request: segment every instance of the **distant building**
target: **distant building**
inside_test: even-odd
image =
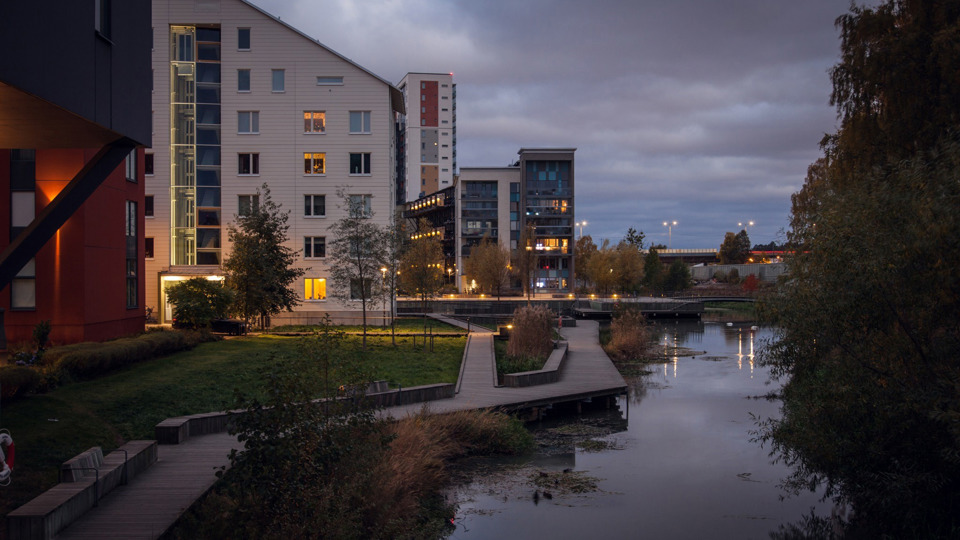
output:
[[[408,73],[399,84],[399,89],[403,92],[406,111],[406,116],[400,127],[402,138],[402,182],[405,186],[403,193],[405,201],[412,201],[452,186],[457,169],[456,90],[452,74],[424,73]]]
[[[463,167],[454,188],[421,198],[406,204],[404,216],[413,219],[426,216],[433,230],[442,231],[445,249],[453,258],[453,263],[448,259],[445,266],[457,277],[457,287],[462,292],[472,289],[471,277],[464,273],[465,261],[469,257],[472,248],[488,237],[511,251],[512,255],[529,246],[521,245],[522,232],[529,226],[533,235],[529,247],[537,252],[537,269],[531,280],[535,291],[546,293],[572,293],[575,287],[574,234],[574,148],[520,148],[519,159],[514,165],[505,167]],[[522,290],[522,282],[517,278],[513,288]]]
[[[144,219],[143,146],[150,146],[150,4],[147,0],[105,1],[52,0],[45,2],[0,2],[0,217],[0,323],[6,331],[0,334],[0,349],[31,341],[33,328],[39,321],[51,321],[53,343],[104,340],[144,330]]]
[[[275,317],[272,323],[315,322],[326,313],[343,322],[359,315],[359,302],[334,300],[326,253],[332,238],[329,227],[345,215],[336,192],[341,189],[362,201],[378,224],[388,224],[394,215],[397,189],[397,115],[403,112],[402,93],[391,84],[245,0],[207,0],[192,2],[157,0],[153,3],[154,143],[147,156],[147,246],[147,304],[156,308],[161,322],[169,322],[172,313],[164,292],[168,285],[193,276],[220,277],[220,266],[231,251],[226,225],[257,205],[257,188],[268,183],[273,200],[290,212],[289,246],[300,254],[296,264],[307,271],[296,287],[303,301],[294,311]]]

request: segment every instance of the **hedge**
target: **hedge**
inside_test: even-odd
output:
[[[0,394],[4,400],[33,391],[43,391],[65,380],[93,378],[127,365],[192,348],[202,342],[220,339],[208,333],[185,331],[154,331],[136,337],[124,338],[101,343],[87,342],[52,348],[46,351],[38,366],[0,366]]]

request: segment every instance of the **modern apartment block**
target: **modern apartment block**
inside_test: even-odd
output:
[[[167,285],[196,275],[217,279],[230,250],[226,226],[258,204],[257,189],[267,183],[274,201],[290,213],[289,246],[299,253],[297,264],[307,272],[296,286],[303,300],[294,312],[275,317],[273,323],[316,322],[325,312],[340,320],[350,319],[359,309],[359,302],[338,299],[328,280],[327,244],[332,240],[330,227],[345,214],[337,191],[361,200],[378,224],[389,223],[395,211],[397,115],[404,113],[402,94],[391,84],[245,0],[156,0],[153,4],[154,143],[147,156],[147,303],[164,323],[172,317],[164,292]]]
[[[150,4],[148,0],[108,1],[53,0],[46,2],[0,2],[0,244],[0,350],[31,341],[34,327],[41,321],[50,321],[53,343],[103,340],[143,331],[144,320],[143,211],[144,207],[143,146],[150,146],[150,86],[149,57]]]
[[[452,74],[424,73],[408,73],[399,84],[399,90],[403,91],[406,115],[399,128],[403,138],[402,166],[405,201],[412,201],[452,186],[457,169],[456,90]]]
[[[462,167],[456,187],[457,217],[456,265],[459,275],[458,286],[462,292],[471,289],[470,277],[463,274],[464,260],[470,256],[470,250],[486,236],[497,241],[512,252],[529,247],[537,252],[537,270],[531,281],[535,291],[547,293],[565,293],[574,291],[574,158],[575,148],[520,148],[519,159],[514,165],[506,167]],[[531,232],[529,245],[521,245],[524,231],[528,226]],[[514,286],[522,289],[522,283],[518,282]]]

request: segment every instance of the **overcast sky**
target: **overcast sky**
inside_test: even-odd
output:
[[[754,244],[783,239],[790,207],[790,195],[802,186],[807,166],[820,155],[818,144],[824,133],[836,131],[836,110],[828,104],[831,87],[827,71],[838,60],[839,42],[834,20],[849,8],[849,0],[370,0],[252,0],[257,5],[395,85],[408,72],[453,72],[457,88],[458,166],[503,166],[513,162],[520,147],[576,147],[576,218],[588,222],[583,233],[617,242],[631,226],[643,231],[652,242],[669,243],[664,221],[678,221],[672,232],[673,248],[717,248],[726,231],[736,231],[738,222],[756,222],[748,231]]]

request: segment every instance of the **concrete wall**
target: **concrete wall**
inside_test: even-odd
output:
[[[741,279],[751,274],[756,275],[759,280],[767,282],[775,282],[778,277],[787,273],[787,267],[785,263],[773,263],[769,264],[716,265],[702,266],[691,267],[691,275],[693,279],[702,281],[711,279],[718,273],[728,274],[733,269],[737,270]]]

